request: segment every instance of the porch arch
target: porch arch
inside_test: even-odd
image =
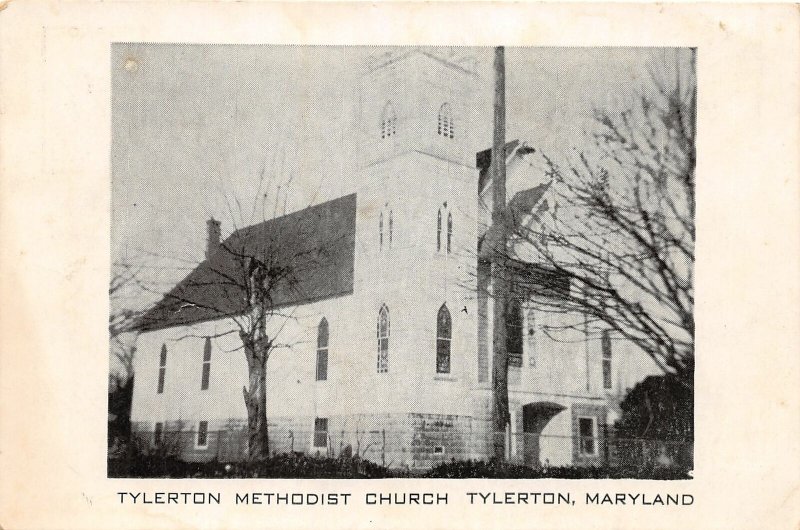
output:
[[[547,425],[554,417],[567,408],[557,403],[545,401],[527,403],[522,407],[523,431],[523,452],[525,465],[536,467],[540,467],[540,436],[542,432]]]

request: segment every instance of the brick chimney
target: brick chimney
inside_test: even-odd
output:
[[[217,251],[220,245],[221,226],[219,221],[212,218],[207,221],[207,236],[206,259],[210,259],[213,254]]]

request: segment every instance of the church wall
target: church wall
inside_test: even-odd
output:
[[[312,431],[314,417],[385,412],[390,405],[373,398],[377,395],[390,395],[400,389],[399,381],[379,381],[374,377],[376,359],[375,320],[372,316],[364,322],[352,316],[360,314],[353,296],[346,296],[281,310],[292,317],[285,321],[275,321],[267,327],[277,342],[288,346],[274,349],[268,363],[268,418],[306,418]],[[152,430],[156,422],[182,422],[185,429],[195,427],[200,420],[209,421],[209,430],[219,429],[247,418],[240,388],[247,382],[247,365],[237,333],[213,338],[209,389],[201,390],[202,359],[206,336],[221,335],[236,328],[232,321],[224,319],[186,327],[179,327],[145,333],[140,336],[135,364],[136,376],[131,420],[142,429]],[[328,377],[326,381],[316,381],[316,352],[317,327],[323,315],[329,321]],[[168,346],[164,393],[157,393],[161,344]]]
[[[391,411],[403,406],[407,410],[452,414],[470,412],[465,400],[468,390],[467,383],[472,376],[475,354],[476,310],[473,284],[476,229],[474,192],[477,176],[476,169],[416,152],[409,152],[365,168],[358,199],[356,277],[356,297],[365,299],[368,313],[376,318],[381,303],[387,303],[390,310],[392,327],[390,357],[395,360],[389,374],[379,374],[385,378],[400,377],[405,381],[404,388],[394,395],[394,404],[386,403]],[[436,374],[436,314],[445,301],[453,319],[452,369],[450,374]],[[452,213],[454,226],[451,254],[446,253],[447,213]],[[442,250],[437,252],[437,211],[443,211]],[[387,240],[389,210],[393,217],[393,231],[391,248]],[[384,247],[380,247],[379,228],[381,212],[384,217]],[[414,271],[414,281],[408,279],[406,271]]]

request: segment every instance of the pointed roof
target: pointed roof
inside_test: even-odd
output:
[[[548,182],[516,193],[507,206],[509,212],[511,217],[510,221],[513,227],[519,226],[528,215],[542,213],[546,208],[546,203],[542,203],[542,199],[552,183]],[[480,238],[478,244],[479,254],[484,257],[488,257],[493,249],[499,241],[499,234],[496,227],[492,224]],[[539,205],[538,209],[535,208]]]

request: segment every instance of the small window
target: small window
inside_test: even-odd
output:
[[[383,305],[379,311],[379,315],[377,329],[378,354],[377,357],[377,373],[388,373],[389,332],[389,314],[387,306]]]
[[[508,362],[508,366],[518,368],[522,367],[523,343],[523,316],[518,299],[512,299],[509,304],[507,311],[506,328],[507,335],[506,340]]]
[[[580,454],[586,456],[592,456],[597,454],[596,431],[596,419],[591,417],[580,417],[578,420],[579,424],[580,446]]]
[[[382,139],[388,138],[396,134],[396,125],[397,119],[396,114],[391,102],[388,102],[384,108],[381,118],[381,129],[380,133]]]
[[[328,364],[328,353],[329,329],[327,320],[323,317],[318,327],[317,348],[316,379],[318,381],[323,381],[327,380]]]
[[[207,390],[209,387],[210,376],[211,356],[211,341],[210,337],[206,337],[204,348],[202,371],[201,382],[201,390]]]
[[[204,448],[208,446],[208,421],[200,421],[198,424],[196,443],[196,448]]]
[[[315,418],[313,444],[315,448],[323,448],[327,447],[328,431],[328,418]]]
[[[601,337],[602,361],[603,385],[604,389],[612,389],[612,350],[611,339],[609,330],[604,330]]]
[[[157,393],[161,394],[164,390],[165,382],[166,365],[167,359],[167,348],[165,344],[162,344],[162,347],[160,355],[159,373],[158,380]]]
[[[442,216],[441,209],[439,209],[437,219],[437,252],[441,252],[441,246],[442,226]]]
[[[438,311],[437,320],[437,339],[436,362],[436,367],[437,373],[449,374],[451,370],[451,349],[452,327],[451,314],[444,303]]]
[[[391,209],[389,212],[388,239],[388,245],[390,249],[392,247],[393,233],[393,212]]]
[[[451,243],[453,230],[453,226],[452,213],[450,212],[448,213],[447,228],[447,250],[448,255],[451,251]]]
[[[154,446],[158,447],[162,445],[163,441],[163,423],[158,421],[155,425],[153,436],[153,442]]]
[[[381,212],[379,218],[379,248],[382,249],[383,245],[383,233],[384,223],[383,212]]]
[[[450,139],[454,138],[454,127],[451,106],[447,103],[445,103],[439,108],[437,134]]]

